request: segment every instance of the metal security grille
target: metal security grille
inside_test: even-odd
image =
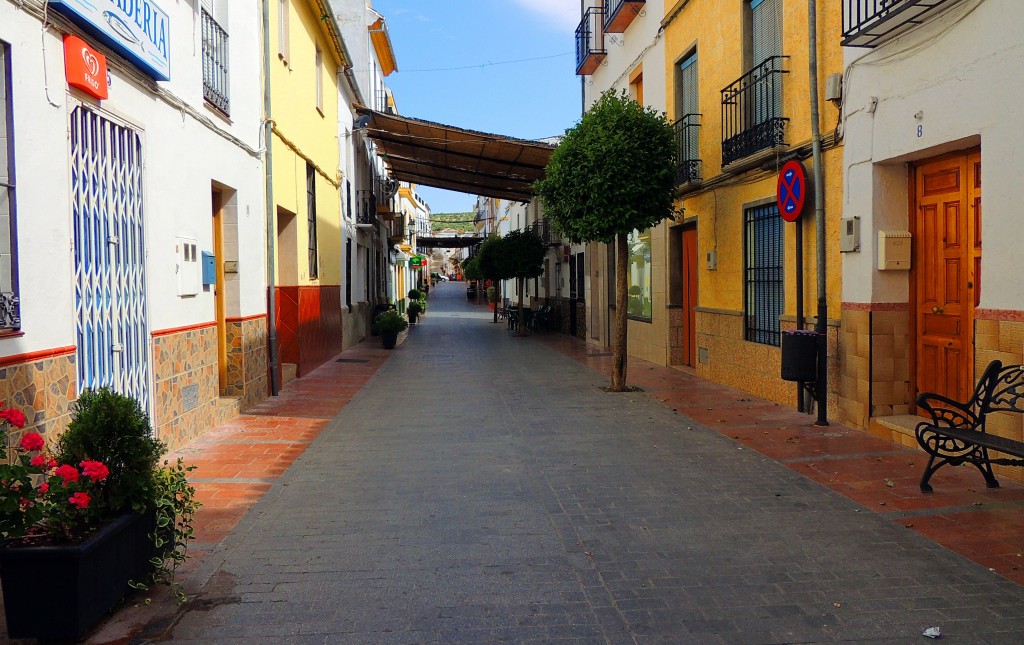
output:
[[[318,279],[318,254],[317,231],[316,197],[315,184],[316,173],[312,165],[307,162],[306,171],[307,207],[308,235],[308,261],[309,279]]]
[[[71,114],[72,194],[76,317],[79,389],[108,387],[138,400],[143,410],[150,410],[150,348],[147,312],[143,193],[143,160],[141,139],[136,132],[102,117],[80,105]]]
[[[780,317],[784,309],[784,288],[783,235],[782,220],[775,204],[747,209],[745,215],[745,338],[750,341],[772,345],[781,345]]]
[[[0,330],[17,330],[21,328],[20,304],[17,269],[18,265],[15,190],[13,107],[11,92],[11,77],[9,64],[9,46],[0,40]]]
[[[229,93],[228,34],[204,8],[201,13],[202,21],[203,86],[205,99],[218,109],[226,114],[230,113]]]

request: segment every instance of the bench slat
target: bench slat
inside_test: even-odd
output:
[[[1019,457],[1024,457],[1024,442],[1018,441],[1001,436],[969,429],[944,427],[924,426],[926,430],[934,432],[939,435],[949,437],[982,447]]]

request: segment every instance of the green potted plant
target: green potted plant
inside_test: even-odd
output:
[[[486,288],[486,293],[489,304],[491,310],[495,310],[497,299],[497,293],[496,289],[493,285]]]
[[[413,288],[407,294],[410,301],[415,301],[421,299],[423,293],[419,289]]]
[[[409,305],[406,311],[408,318],[410,324],[416,324],[419,316],[423,311],[424,308],[419,300],[414,300]]]
[[[404,317],[395,309],[390,309],[376,316],[373,326],[375,331],[381,336],[384,349],[392,349],[396,345],[398,334],[408,328],[408,323]]]
[[[15,410],[0,410],[4,436],[0,448],[0,469],[0,568],[9,637],[78,640],[138,582],[150,578],[158,564],[165,568],[165,556],[172,550],[183,554],[191,535],[176,535],[173,530],[177,515],[159,528],[158,500],[167,495],[160,477],[167,467],[157,464],[166,447],[153,437],[149,421],[136,400],[107,389],[83,391],[75,404],[71,422],[51,452],[40,434],[28,432],[20,439],[9,462],[6,450],[9,429],[24,427],[24,417]],[[184,504],[196,507],[193,488],[175,491],[176,509]]]

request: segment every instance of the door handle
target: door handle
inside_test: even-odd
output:
[[[932,309],[932,313],[935,314],[941,314],[943,313],[943,309],[942,307],[934,306]]]

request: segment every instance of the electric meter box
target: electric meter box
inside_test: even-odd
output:
[[[878,270],[909,270],[911,266],[911,247],[912,238],[911,233],[904,231],[878,231]]]
[[[176,246],[176,270],[178,286],[178,295],[182,297],[197,296],[200,290],[200,269],[197,248],[197,241],[191,238],[177,237],[175,242]]]

